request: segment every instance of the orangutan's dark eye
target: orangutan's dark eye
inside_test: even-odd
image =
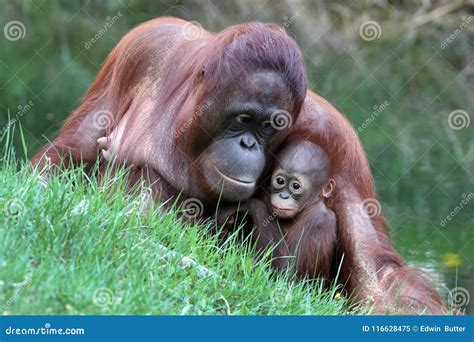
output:
[[[248,123],[250,122],[252,118],[251,115],[245,114],[239,114],[236,118],[239,123]]]
[[[284,181],[283,177],[277,177],[276,180],[277,185],[284,185],[285,181]]]
[[[268,129],[272,127],[272,125],[270,121],[263,121],[261,125],[263,129]]]

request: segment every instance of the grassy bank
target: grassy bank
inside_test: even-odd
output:
[[[255,314],[302,314],[329,315],[345,313],[346,303],[342,300],[334,300],[335,288],[330,291],[293,284],[282,276],[273,277],[264,262],[256,263],[252,258],[252,251],[248,245],[233,241],[219,245],[215,236],[206,233],[206,226],[185,224],[176,218],[176,213],[164,213],[147,205],[143,194],[127,195],[124,189],[123,177],[119,176],[105,183],[86,178],[80,168],[55,176],[47,181],[34,172],[10,158],[4,158],[0,165],[0,311],[4,314]]]

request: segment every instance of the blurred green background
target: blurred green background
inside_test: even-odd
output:
[[[278,23],[294,36],[304,53],[311,88],[330,101],[349,118],[364,144],[376,182],[382,207],[391,224],[391,233],[397,248],[409,262],[432,271],[447,288],[463,287],[474,295],[474,143],[473,102],[474,88],[474,1],[298,1],[294,0],[264,1],[241,0],[229,1],[166,1],[124,0],[120,1],[0,0],[0,134],[20,122],[25,132],[29,157],[48,140],[55,137],[64,119],[78,105],[107,54],[126,32],[139,23],[158,16],[171,15],[199,22],[206,29],[216,31],[233,24],[254,20]],[[468,306],[471,313],[474,297]],[[21,146],[17,136],[14,145]]]

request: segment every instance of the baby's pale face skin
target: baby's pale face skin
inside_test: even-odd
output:
[[[293,218],[301,212],[307,204],[318,202],[321,198],[321,193],[325,197],[330,195],[334,184],[334,180],[329,180],[329,160],[325,152],[317,145],[307,141],[298,141],[290,144],[276,155],[277,164],[272,175],[272,181],[270,190],[271,194],[271,203],[273,211],[278,218],[285,219]],[[323,190],[329,185],[328,191]]]
[[[285,172],[285,170],[281,168],[277,168],[272,175],[271,196],[271,202],[272,208],[278,218],[285,219],[293,218],[300,212],[310,195],[310,189],[312,188],[310,179],[303,174]]]

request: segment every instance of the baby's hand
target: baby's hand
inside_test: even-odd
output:
[[[107,136],[105,137],[100,137],[97,141],[99,151],[100,149],[102,154],[102,155],[105,160],[110,161],[114,157],[113,154],[111,146],[111,138]]]
[[[239,205],[229,205],[218,208],[216,216],[216,222],[218,227],[224,227],[228,229],[235,227],[237,219],[238,218],[242,219],[247,211],[246,205],[242,204]]]

